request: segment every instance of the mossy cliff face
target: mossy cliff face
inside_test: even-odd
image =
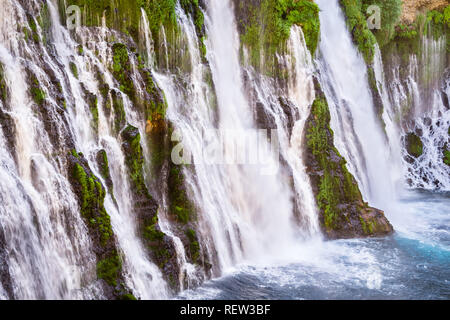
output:
[[[120,255],[118,251],[109,216],[104,206],[106,192],[100,181],[92,172],[87,161],[82,154],[72,150],[68,155],[67,159],[68,163],[68,177],[79,204],[81,217],[85,220],[93,246],[93,251],[98,259],[97,266],[97,277],[104,281],[104,289],[108,297],[113,298],[120,298],[124,295],[130,295],[129,289],[125,287],[122,271],[122,263]]]
[[[318,44],[320,30],[319,9],[317,5],[311,0],[256,0],[242,1],[234,0],[234,9],[243,48],[248,51],[249,57],[249,63],[258,70],[262,71],[270,75],[276,75],[277,63],[275,56],[276,53],[281,53],[285,50],[286,42],[289,37],[291,28],[294,24],[302,27],[306,43],[313,56]],[[260,60],[262,55],[265,61]]]
[[[143,150],[141,144],[141,137],[138,128],[129,125],[121,132],[122,146],[125,156],[125,161],[128,168],[129,179],[131,183],[131,187],[134,204],[134,209],[138,217],[140,233],[150,256],[162,270],[163,274],[170,284],[176,285],[176,281],[179,277],[179,271],[175,248],[171,239],[162,232],[158,224],[158,204],[151,195],[146,185],[144,175],[144,159]],[[178,289],[175,285],[174,289]]]
[[[139,34],[142,12],[142,8],[147,16],[152,38],[154,41],[155,57],[158,65],[165,68],[177,68],[176,61],[179,60],[183,52],[175,45],[178,41],[180,36],[180,29],[177,23],[177,18],[175,10],[178,1],[187,14],[191,16],[195,25],[202,57],[206,56],[204,17],[200,7],[204,1],[200,0],[118,0],[113,1],[109,0],[60,0],[59,5],[61,16],[65,17],[66,6],[75,5],[80,7],[82,15],[82,25],[89,27],[102,26],[102,20],[104,16],[106,27],[120,31],[129,36],[138,44]],[[169,61],[169,65],[166,65],[166,57]]]
[[[9,150],[14,150],[16,133],[15,124],[14,120],[8,112],[7,106],[9,105],[9,94],[4,75],[3,65],[0,62],[0,106],[1,104],[0,113],[0,127],[3,131],[3,134],[6,140],[7,145]]]
[[[370,207],[364,202],[356,181],[346,168],[346,162],[333,145],[333,132],[330,127],[330,115],[326,99],[316,81],[317,97],[312,106],[310,115],[305,126],[306,148],[305,146],[307,172],[310,177],[318,208],[320,225],[325,235],[330,239],[359,237],[382,236],[392,233],[393,229],[381,210]]]
[[[405,128],[415,127],[417,117],[426,113],[433,104],[435,90],[443,90],[448,73],[447,69],[450,61],[450,6],[447,2],[447,7],[442,7],[437,10],[417,12],[414,22],[405,18],[396,25],[393,36],[388,43],[381,48],[387,84],[398,80],[406,90],[406,96],[394,107],[398,110],[397,121]],[[417,84],[418,92],[407,90],[411,76]],[[444,105],[449,105],[444,91],[442,95]],[[420,105],[416,104],[416,93],[420,98]],[[440,47],[436,44],[439,39]]]
[[[176,232],[185,246],[189,262],[205,266],[200,254],[201,250],[196,231],[196,219],[193,208],[186,195],[183,173],[179,170],[176,179],[173,168],[169,162],[170,150],[168,122],[165,118],[167,106],[164,94],[156,84],[151,72],[144,63],[144,59],[136,49],[139,38],[137,32],[142,8],[146,11],[155,46],[157,60],[161,30],[164,26],[169,48],[168,53],[170,63],[179,59],[169,50],[180,50],[170,44],[180,32],[176,23],[175,8],[176,1],[101,1],[95,2],[81,1],[69,1],[68,5],[73,4],[80,5],[83,15],[83,25],[90,27],[101,26],[101,17],[105,14],[107,27],[123,32],[125,36],[115,37],[110,47],[112,55],[108,68],[117,83],[118,90],[109,87],[100,73],[97,78],[107,120],[112,122],[114,128],[113,133],[119,137],[122,142],[134,206],[140,234],[149,256],[160,268],[166,280],[176,292],[179,288],[179,281],[181,277],[173,239],[162,232],[158,219],[159,202],[163,202],[163,197],[168,197],[171,204],[170,215],[175,217]],[[193,18],[200,44],[205,40],[204,19],[200,6],[201,1],[180,1],[183,9]],[[144,138],[138,128],[127,124],[124,95],[128,96],[134,110],[146,125]],[[105,151],[101,150],[96,156],[100,172],[114,201],[112,180],[108,168],[108,161]],[[98,128],[98,97],[90,97],[89,93],[85,92],[92,112],[94,128]],[[110,260],[104,262],[102,267],[120,268],[119,261],[113,255]],[[148,145],[149,154],[145,156],[142,146],[143,141]],[[156,185],[151,194],[148,185]],[[170,190],[177,190],[182,196],[176,195]],[[78,71],[72,69],[73,75],[77,76]],[[204,56],[204,46],[200,45],[200,48]],[[158,194],[167,191],[170,195]]]
[[[340,0],[340,4],[344,15],[346,19],[347,26],[354,42],[366,63],[369,86],[372,94],[373,104],[381,126],[385,126],[382,119],[383,107],[382,98],[378,88],[373,64],[375,55],[377,41],[380,46],[392,37],[394,27],[400,16],[401,12],[401,0]],[[374,5],[380,8],[381,19],[380,23],[381,29],[369,29],[368,21],[373,13],[369,8]]]

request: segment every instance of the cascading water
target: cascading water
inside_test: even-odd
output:
[[[386,204],[393,200],[395,193],[392,183],[391,170],[389,166],[389,150],[385,142],[380,125],[380,121],[375,114],[371,93],[368,84],[366,66],[362,57],[354,46],[350,35],[347,29],[343,15],[337,1],[320,1],[316,1],[322,9],[320,16],[321,24],[321,34],[319,71],[323,88],[326,94],[332,116],[332,128],[336,134],[335,143],[338,149],[349,162],[349,168],[358,180],[364,196],[374,205],[380,208],[387,209]]]
[[[450,125],[450,114],[448,106],[449,96],[449,79],[444,76],[449,73],[445,66],[446,44],[446,37],[444,36],[438,39],[434,39],[428,35],[424,35],[421,40],[421,56],[411,55],[409,63],[409,68],[406,80],[401,79],[398,70],[394,70],[393,74],[394,82],[387,89],[390,96],[391,113],[395,120],[395,124],[401,136],[412,132],[419,135],[423,144],[423,154],[416,158],[411,157],[405,147],[400,154],[403,161],[403,175],[409,187],[430,190],[450,191],[450,167],[444,163],[444,151],[448,142],[448,129]],[[398,135],[391,134],[392,140],[397,139]]]
[[[393,97],[401,99],[410,93],[419,107],[420,103],[419,84],[414,80],[419,70],[411,65],[411,73],[406,90],[400,80],[386,84],[381,55],[377,48],[373,67],[383,106],[383,113],[378,117],[375,112],[367,77],[367,67],[353,44],[337,1],[319,1],[321,26],[321,39],[317,64],[320,83],[327,97],[332,119],[331,126],[335,134],[335,145],[348,162],[349,169],[357,179],[364,197],[371,203],[385,210],[398,232],[394,237],[386,239],[359,240],[319,243],[307,243],[301,247],[301,258],[292,258],[292,265],[247,268],[216,281],[211,282],[185,296],[189,298],[229,299],[254,297],[255,291],[272,298],[332,298],[421,298],[448,298],[447,286],[449,277],[448,268],[448,200],[438,195],[433,196],[417,193],[404,193],[405,167],[402,157],[405,151],[401,139],[404,132],[397,109],[401,105]],[[439,103],[432,106],[435,121],[423,134],[424,145],[434,149],[432,153],[436,158],[442,154],[442,141],[446,140],[448,126],[437,122],[446,121],[443,93],[438,90],[433,93]],[[431,132],[435,141],[429,141],[428,136]],[[427,289],[430,285],[437,290],[431,292]],[[448,92],[448,86],[444,86],[444,93]],[[441,56],[434,56],[441,61]],[[272,92],[265,87],[265,92]],[[234,291],[239,287],[239,294]]]
[[[2,31],[2,42],[0,46],[0,61],[3,66],[5,79],[9,88],[18,88],[9,91],[11,110],[4,104],[1,112],[6,112],[13,119],[17,133],[14,143],[15,151],[2,150],[2,182],[0,222],[6,239],[6,262],[11,282],[7,293],[9,297],[30,299],[45,298],[92,298],[102,293],[94,286],[81,288],[84,283],[92,283],[93,258],[85,227],[79,215],[76,202],[68,182],[61,173],[61,164],[50,156],[58,151],[53,147],[43,121],[32,108],[32,104],[27,93],[25,66],[39,73],[39,81],[46,83],[45,73],[39,68],[41,62],[40,56],[33,53],[41,48],[29,45],[13,30],[4,27]],[[14,2],[2,2],[2,12],[6,12],[5,20],[16,20],[26,24],[26,18],[22,7]],[[55,119],[55,124],[62,123],[63,119]],[[65,228],[68,224],[72,225],[70,232]],[[1,146],[6,146],[4,139]]]
[[[442,161],[448,139],[450,83],[447,77],[442,88],[437,85],[445,67],[445,39],[421,41],[423,56],[411,58],[408,79],[401,79],[400,70],[393,68],[394,80],[388,84],[381,53],[377,48],[373,67],[384,109],[380,117],[375,112],[364,61],[353,44],[337,0],[320,0],[321,40],[317,60],[313,62],[300,27],[293,25],[284,52],[276,54],[277,63],[287,71],[283,82],[262,74],[246,63],[246,49],[241,46],[232,0],[209,0],[204,5],[206,38],[199,39],[197,21],[176,4],[176,32],[161,25],[156,35],[143,7],[140,12],[136,39],[106,27],[109,16],[103,12],[102,27],[80,27],[70,32],[62,25],[56,0],[5,1],[0,2],[0,251],[0,299],[103,299],[127,292],[143,299],[171,298],[174,289],[182,291],[180,298],[325,298],[448,297],[448,206],[448,199],[415,193],[402,193],[404,180],[413,188],[450,190],[449,169]],[[305,162],[305,129],[315,95],[313,76],[317,76],[329,104],[336,147],[343,156],[370,204],[385,210],[399,234],[385,239],[322,241],[315,197]],[[196,220],[182,226],[171,213],[167,182],[156,182],[150,167],[154,158],[148,119],[144,119],[140,107],[148,92],[147,70],[167,102],[165,118],[175,133],[167,138],[182,138],[183,153],[191,154],[193,163],[180,166],[187,194],[196,208]],[[177,283],[167,275],[167,269],[149,253],[149,242],[142,237],[142,210],[151,210],[137,199],[124,133],[130,127],[140,134],[144,166],[144,184],[157,198],[157,224],[146,228],[169,244],[157,253],[164,257],[169,247],[174,262],[168,270],[177,276]],[[87,220],[70,171],[70,161],[84,164],[105,188],[104,208],[112,224],[112,239],[104,249],[92,233],[93,219]],[[129,63],[128,75],[136,95],[126,94],[126,83],[118,79],[114,45],[126,43]],[[411,131],[419,132],[424,146],[423,156],[410,160],[401,137]],[[103,251],[113,249],[120,261],[120,275],[112,281],[102,274],[102,266],[111,264]],[[242,143],[263,148],[253,150],[258,159],[235,152]],[[222,151],[228,155],[219,164],[210,161]],[[99,160],[99,153],[109,163],[107,175]],[[201,263],[193,259],[192,250],[198,247]],[[195,233],[194,243],[186,244],[186,237]],[[12,26],[8,21],[15,21],[27,31]],[[171,171],[163,166],[162,181]],[[206,56],[200,45],[205,40]],[[430,283],[436,291],[427,290]],[[206,280],[223,275],[219,280]]]
[[[137,234],[130,197],[123,152],[120,146],[121,142],[111,134],[111,125],[105,117],[103,109],[99,108],[99,125],[98,136],[92,131],[90,114],[86,112],[88,107],[83,97],[80,84],[101,98],[94,73],[96,66],[103,72],[110,86],[115,87],[112,78],[101,64],[112,58],[102,55],[106,61],[100,61],[88,49],[83,56],[75,54],[77,45],[59,22],[59,17],[52,2],[46,2],[52,20],[48,47],[31,47],[16,34],[3,35],[1,54],[1,62],[4,67],[4,75],[9,88],[22,88],[10,91],[11,97],[10,105],[15,107],[10,112],[3,106],[15,121],[17,134],[16,145],[17,168],[8,152],[3,153],[5,161],[4,182],[11,186],[17,185],[17,194],[12,197],[5,184],[2,200],[2,226],[9,244],[8,251],[16,253],[9,256],[8,264],[14,290],[13,296],[17,298],[87,298],[102,297],[102,293],[95,283],[95,262],[84,224],[79,215],[78,206],[61,167],[51,156],[59,151],[52,146],[53,137],[48,137],[43,121],[35,116],[26,90],[23,54],[29,59],[26,66],[38,75],[39,84],[45,91],[45,95],[56,111],[59,107],[51,82],[43,68],[49,68],[58,79],[69,110],[66,119],[55,116],[51,121],[57,124],[68,123],[69,127],[60,126],[61,136],[71,134],[78,149],[86,155],[92,168],[96,168],[95,153],[103,147],[111,161],[111,174],[115,189],[114,196],[108,195],[105,202],[123,257],[127,284],[142,298],[162,298],[166,296],[166,288],[159,271],[146,257]],[[19,19],[26,25],[23,9],[12,1],[5,5],[5,11],[11,13],[10,19]],[[129,122],[133,123],[133,113],[125,96],[122,97]],[[92,42],[97,44],[100,52],[106,54],[105,38],[96,39]],[[89,45],[89,30],[80,30],[81,38]],[[70,64],[73,58],[78,71],[77,79],[71,71]],[[22,218],[9,216],[19,212],[23,214]],[[35,50],[43,50],[43,56],[35,54]],[[99,105],[107,104],[99,98]],[[49,273],[56,276],[48,278]],[[70,232],[66,228],[70,224]],[[43,31],[39,30],[43,38]]]
[[[207,246],[211,259],[218,258],[217,268],[222,271],[242,261],[259,260],[294,244],[296,233],[291,200],[291,191],[279,182],[283,181],[287,184],[287,177],[279,175],[260,175],[260,167],[248,165],[208,165],[208,159],[203,158],[208,145],[219,144],[220,136],[212,128],[219,128],[233,136],[230,140],[225,140],[226,148],[232,149],[238,135],[247,133],[255,128],[249,103],[242,91],[241,70],[238,57],[239,43],[232,10],[229,2],[214,1],[209,4],[206,20],[208,39],[207,48],[211,71],[217,95],[217,117],[214,107],[215,100],[211,99],[211,89],[204,80],[209,71],[201,61],[193,23],[178,9],[179,24],[187,41],[192,70],[186,76],[187,89],[180,87],[177,75],[167,73],[162,70],[154,73],[158,83],[165,93],[168,104],[167,117],[181,133],[184,147],[193,154],[194,170],[185,170],[188,183],[192,188],[196,203],[200,211],[199,218],[202,241]],[[305,84],[293,76],[291,92],[295,102],[302,103],[299,107],[306,108],[314,97],[311,81],[311,74],[303,70],[303,63],[308,64],[307,48],[301,41],[301,31],[296,29],[292,37],[292,55],[297,61],[292,61],[300,72],[295,76],[306,78]],[[291,151],[290,136],[284,131],[279,133],[283,143],[282,151],[291,160],[297,185],[304,186],[305,174],[303,164],[299,160],[302,126],[300,122],[292,139],[295,141]],[[310,201],[304,204],[309,210],[311,229],[317,231],[314,203],[311,190],[304,196]],[[282,128],[286,131],[283,112],[279,103],[272,112]],[[258,87],[260,94],[268,88]],[[310,100],[301,101],[304,95]],[[270,102],[266,101],[265,106],[270,108]],[[257,140],[249,140],[255,144]]]
[[[99,149],[105,148],[108,159],[112,159],[110,170],[115,192],[113,196],[117,201],[118,208],[116,207],[111,194],[106,200],[105,206],[111,217],[112,226],[117,236],[120,248],[123,252],[125,273],[127,284],[136,291],[137,295],[145,299],[164,298],[168,292],[159,270],[154,264],[147,259],[137,233],[137,226],[133,215],[134,211],[130,193],[130,187],[126,173],[126,169],[123,151],[120,146],[121,141],[111,135],[111,126],[99,126],[98,140],[94,140],[94,134],[89,124],[91,119],[84,112],[78,113],[80,109],[85,111],[86,105],[81,99],[79,106],[76,103],[76,118],[84,116],[73,130],[80,132],[74,136],[83,138],[87,140],[78,141],[79,149],[91,159],[91,166],[95,169],[94,156]],[[52,18],[52,24],[55,29],[54,34],[61,34],[61,39],[55,39],[55,45],[60,55],[64,60],[64,52],[71,54],[76,46],[71,40],[67,32],[59,23],[59,18],[54,7],[49,3]],[[128,98],[122,95],[125,112],[128,122],[134,124],[139,127],[140,122],[132,109]],[[100,96],[98,87],[95,82],[94,74],[86,74],[86,86]],[[99,122],[107,123],[102,108],[100,108]],[[84,64],[80,63],[76,66],[81,70],[79,78],[83,79]],[[73,96],[81,98],[81,93],[72,88],[77,87],[78,83],[71,88],[74,92]],[[89,66],[90,63],[96,63],[89,60],[80,59]],[[66,63],[66,73],[70,75],[69,67]],[[100,47],[107,39],[100,39]],[[110,82],[109,86],[114,87],[114,83]],[[112,57],[108,57],[107,61],[111,61]],[[86,136],[85,132],[92,132]],[[97,59],[90,56],[94,61]]]

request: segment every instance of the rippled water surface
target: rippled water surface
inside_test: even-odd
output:
[[[207,282],[202,287],[182,293],[179,298],[184,299],[402,299],[450,299],[450,198],[448,194],[415,193],[404,198],[398,205],[397,215],[392,220],[397,231],[393,236],[381,239],[345,240],[323,242],[318,240],[306,243],[293,250],[291,262],[265,263],[242,265],[231,271],[224,277]],[[394,224],[403,222],[400,227]]]

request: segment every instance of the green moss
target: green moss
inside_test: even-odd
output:
[[[78,79],[79,75],[78,74],[78,70],[76,64],[72,62],[70,62],[69,65],[71,71],[74,76],[74,77]]]
[[[126,152],[126,156],[125,158],[129,173],[130,178],[133,184],[134,191],[140,195],[144,195],[150,197],[147,190],[144,179],[143,170],[144,161],[143,150],[141,144],[141,136],[138,129],[130,125],[129,125],[122,131],[122,137],[124,141],[124,148]]]
[[[145,109],[144,111],[146,119],[151,122],[155,122],[165,118],[167,108],[167,104],[163,92],[158,89],[149,70],[143,70],[141,73],[143,77],[145,84],[145,89],[148,94],[150,98],[144,102]]]
[[[146,241],[147,239],[147,244],[157,262],[158,262],[161,269],[164,269],[164,266],[169,262],[172,257],[166,247],[165,242],[165,235],[160,229],[158,225],[158,217],[156,213],[151,219],[145,219],[144,223],[143,236]]]
[[[98,131],[99,119],[98,100],[97,96],[91,93],[86,91],[86,99],[88,104],[92,119],[92,127],[97,134]]]
[[[30,15],[28,15],[28,25],[31,31],[31,35],[33,40],[36,44],[40,42],[40,38],[38,33],[37,26],[35,19]]]
[[[102,279],[106,281],[109,285],[113,286],[117,286],[117,280],[120,276],[120,274],[122,267],[122,262],[118,254],[116,252],[110,256],[102,260],[97,263],[97,275],[98,279]]]
[[[189,241],[189,251],[191,259],[194,262],[198,262],[198,261],[200,257],[200,247],[198,239],[196,232],[192,229],[188,229],[186,232],[186,235]]]
[[[169,174],[169,179],[168,183],[169,191],[169,197],[170,201],[169,212],[177,217],[177,220],[185,225],[195,217],[195,207],[191,202],[187,194],[185,182],[183,173],[180,166],[172,165]]]
[[[6,81],[4,77],[4,73],[3,66],[0,62],[0,100],[6,101],[8,93],[7,88]]]
[[[173,28],[176,24],[176,17],[175,10],[176,0],[137,0],[138,7],[143,7],[147,13],[151,31],[154,36],[155,34],[157,39],[159,37],[159,33],[161,26],[165,26],[167,28]]]
[[[448,166],[450,166],[450,150],[446,148],[447,149],[445,149],[443,154],[444,154],[443,162]]]
[[[75,149],[72,149],[70,152],[71,155],[78,159],[79,159],[79,155],[76,151]]]
[[[138,299],[132,294],[125,294],[121,296],[120,295],[119,300],[130,300],[135,301]]]
[[[375,50],[375,45],[377,41],[373,33],[369,30],[365,14],[363,10],[362,0],[340,0],[340,3],[343,9],[344,15],[345,13],[348,28],[351,33],[354,43],[356,44],[364,59],[368,65],[372,64],[374,56]]]
[[[131,65],[127,47],[123,44],[119,43],[115,43],[112,48],[113,54],[113,65],[112,67],[114,76],[118,81],[120,85],[120,90],[126,94],[132,99],[134,98],[135,89],[132,80],[130,76],[131,70]]]
[[[376,5],[380,8],[381,22],[380,29],[376,29],[370,30],[375,36],[381,48],[388,43],[393,38],[395,31],[395,27],[398,22],[401,15],[402,9],[402,0],[362,0],[362,11],[366,18],[369,18],[367,11],[368,7],[372,5]]]
[[[123,128],[126,123],[126,116],[123,99],[120,93],[119,92],[113,91],[111,95],[112,97],[112,104],[114,112],[114,125],[116,132],[118,132]]]
[[[46,93],[41,88],[38,80],[33,74],[32,78],[30,88],[29,88],[31,96],[36,104],[40,106],[42,106],[46,98]]]
[[[245,10],[245,21],[241,21],[240,23],[243,30],[241,39],[243,44],[250,49],[250,63],[255,67],[261,69],[261,51],[266,56],[264,69],[269,70],[274,67],[275,52],[283,51],[286,42],[289,37],[291,28],[295,24],[301,26],[304,34],[306,43],[312,55],[313,55],[317,47],[320,31],[319,8],[313,1],[307,0],[262,0],[254,6],[250,3],[242,3],[238,11]]]
[[[158,222],[158,218],[156,214],[151,221],[147,223],[144,232],[144,238],[152,242],[159,242],[163,240],[164,238],[164,233],[160,231],[157,227]]]
[[[104,207],[105,191],[99,180],[94,175],[87,172],[79,163],[75,163],[72,170],[72,179],[76,182],[77,188],[76,192],[78,196],[81,214],[89,223],[89,226],[99,232],[101,244],[105,246],[113,234],[110,219]],[[83,157],[79,154],[77,158]]]
[[[193,18],[196,31],[198,37],[199,45],[202,57],[206,60],[206,47],[204,43],[205,39],[204,15],[199,5],[199,0],[180,0],[180,4],[184,11],[188,14]]]
[[[436,10],[433,10],[427,13],[426,20],[425,30],[425,34],[430,35],[437,39],[446,34],[447,40],[447,52],[450,52],[450,38],[449,34],[450,26],[450,5],[449,5],[440,11]]]
[[[416,158],[420,157],[423,153],[423,143],[420,138],[420,137],[413,133],[409,133],[406,137],[405,139],[406,147],[407,150],[410,155]]]
[[[318,193],[315,197],[319,208],[323,214],[323,222],[326,229],[329,230],[335,229],[337,222],[341,215],[339,204],[360,201],[362,197],[357,184],[352,175],[348,172],[345,161],[341,156],[333,144],[333,132],[329,126],[330,120],[330,115],[327,103],[324,96],[320,96],[314,101],[311,111],[311,116],[312,120],[307,127],[307,131],[306,135],[308,148],[318,165],[318,170],[321,172],[318,183]],[[334,158],[332,154],[337,155],[341,160],[338,162],[331,160]]]
[[[109,164],[106,152],[105,150],[100,150],[98,154],[98,158],[101,160],[100,163],[100,167],[102,176],[106,178],[110,178],[111,177],[110,175]]]

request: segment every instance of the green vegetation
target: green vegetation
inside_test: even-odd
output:
[[[365,13],[363,11],[362,0],[341,0],[340,2],[343,9],[344,13],[347,18],[347,25],[352,35],[353,40],[357,46],[367,64],[370,65],[373,61],[375,51],[374,47],[377,41],[373,33],[369,29],[368,27]]]
[[[114,112],[114,123],[115,131],[118,132],[123,128],[126,123],[126,116],[123,99],[120,93],[120,92],[113,91],[111,92],[112,100],[112,105]]]
[[[42,106],[46,98],[46,92],[41,89],[40,84],[36,76],[32,75],[31,77],[31,81],[30,88],[29,88],[31,96],[36,104],[40,106]]]
[[[126,94],[132,99],[134,98],[135,89],[130,75],[131,71],[131,65],[127,47],[126,45],[119,43],[115,43],[112,48],[113,52],[113,74],[120,84],[120,90]]]
[[[388,43],[394,36],[395,32],[395,27],[397,24],[401,14],[401,8],[402,4],[401,0],[339,0],[347,20],[347,26],[352,35],[353,40],[357,46],[367,64],[369,65],[373,62],[375,46],[377,41],[381,48]],[[370,30],[367,23],[367,20],[370,16],[367,9],[374,4],[380,8],[381,20],[381,29],[376,29]]]
[[[443,156],[444,156],[443,161],[446,165],[450,166],[450,151],[446,145],[446,148],[444,149]]]
[[[172,258],[165,244],[165,235],[160,229],[158,225],[158,218],[156,213],[152,219],[146,219],[144,222],[144,228],[143,237],[147,240],[147,244],[153,254],[161,269],[164,269],[164,267],[169,261]]]
[[[98,152],[97,157],[99,163],[102,176],[106,179],[110,179],[111,175],[110,176],[109,164],[107,156],[106,151],[102,149]]]
[[[0,100],[6,101],[8,92],[7,89],[6,81],[4,77],[4,73],[3,66],[0,62]]]
[[[145,82],[145,89],[151,99],[145,101],[144,106],[145,104],[145,113],[146,119],[153,123],[154,123],[165,118],[167,106],[163,92],[159,90],[159,89],[154,82],[153,78],[149,70],[143,70],[141,73]]]
[[[195,207],[191,202],[188,196],[186,189],[185,181],[183,173],[181,169],[182,167],[171,164],[171,167],[169,173],[169,179],[168,183],[169,191],[169,197],[170,201],[169,212],[177,217],[178,221],[184,224],[186,224],[190,221],[195,217]]]
[[[186,232],[186,235],[189,241],[189,252],[191,259],[194,263],[198,262],[198,261],[200,257],[200,247],[198,239],[196,232],[192,229],[188,229]]]
[[[78,163],[74,163],[72,171],[72,178],[75,183],[76,188],[75,190],[78,197],[82,217],[86,219],[89,223],[89,226],[99,232],[101,244],[105,246],[113,234],[109,216],[104,207],[105,191],[101,183],[93,174],[86,171],[83,166]],[[71,154],[73,155],[73,150]]]
[[[135,301],[138,299],[132,294],[125,294],[121,296],[120,295],[119,300],[130,300]]]
[[[122,131],[122,138],[124,141],[123,145],[125,152],[126,157],[125,158],[127,167],[128,167],[130,179],[133,184],[133,189],[137,194],[147,196],[145,197],[151,198],[149,193],[145,184],[143,171],[144,161],[143,150],[140,143],[141,141],[141,136],[138,129],[130,125],[129,125]]]
[[[148,223],[147,224],[144,231],[144,237],[148,240],[152,242],[158,242],[163,240],[165,235],[164,233],[159,230],[157,226],[158,224],[158,218],[156,214],[153,219]]]
[[[405,141],[407,150],[410,155],[416,158],[420,157],[423,153],[423,143],[420,138],[420,137],[413,133],[410,133],[406,136]]]
[[[346,162],[341,156],[333,144],[333,132],[329,126],[330,120],[330,114],[326,100],[323,96],[317,98],[312,105],[310,122],[307,127],[307,146],[319,168],[318,169],[321,173],[318,183],[318,192],[316,199],[319,208],[323,213],[325,229],[331,230],[336,228],[338,220],[341,216],[341,212],[339,208],[339,204],[361,201],[362,198],[357,184],[353,177],[348,171],[346,167]],[[337,158],[341,160],[332,160]]]
[[[33,40],[37,45],[40,42],[40,38],[38,33],[37,26],[35,19],[30,15],[27,16],[28,20],[28,25],[31,31],[31,35]],[[28,33],[26,33],[26,38],[28,38]]]
[[[437,39],[444,35],[447,35],[447,52],[450,52],[450,32],[449,34],[450,26],[450,5],[449,5],[441,11],[433,10],[427,13],[426,20],[425,29],[424,33],[432,36]]]
[[[359,218],[364,234],[369,235],[373,234],[376,229],[376,221],[374,220],[370,220],[370,218],[367,222],[361,215]]]
[[[177,0],[136,0],[138,7],[143,7],[147,14],[151,31],[153,36],[159,41],[159,32],[162,25],[167,29],[176,29],[176,19],[175,8]]]
[[[71,71],[74,76],[74,77],[78,79],[79,75],[78,74],[78,70],[76,64],[72,62],[70,62],[69,65]]]
[[[98,98],[94,94],[88,93],[87,97],[87,101],[89,106],[89,109],[91,113],[92,119],[92,126],[95,132],[98,132],[99,118],[98,102]]]
[[[375,29],[371,30],[375,35],[379,45],[382,47],[386,44],[393,38],[395,31],[395,27],[398,22],[401,15],[402,9],[402,0],[362,0],[362,11],[368,19],[367,10],[369,6],[374,5],[378,6],[380,8],[381,20],[381,29]]]
[[[199,0],[180,0],[181,7],[183,8],[186,13],[190,14],[194,21],[194,23],[199,42],[199,45],[202,57],[205,59],[206,55],[205,38],[206,35],[204,25],[204,16],[202,11],[199,5]]]
[[[113,286],[117,286],[117,280],[120,276],[120,274],[122,267],[122,262],[118,254],[115,251],[113,254],[97,263],[97,275],[98,279],[102,279],[106,281],[109,285]]]
[[[242,34],[241,38],[243,45],[250,49],[250,63],[259,70],[261,66],[261,51],[266,56],[265,63],[270,64],[265,69],[273,67],[272,62],[276,52],[282,51],[285,44],[289,37],[291,28],[295,24],[301,26],[304,34],[306,43],[312,55],[313,55],[317,47],[320,32],[319,9],[317,5],[311,0],[262,0],[254,6],[249,2],[241,2],[238,10],[243,12],[243,16],[240,22],[240,26]]]

